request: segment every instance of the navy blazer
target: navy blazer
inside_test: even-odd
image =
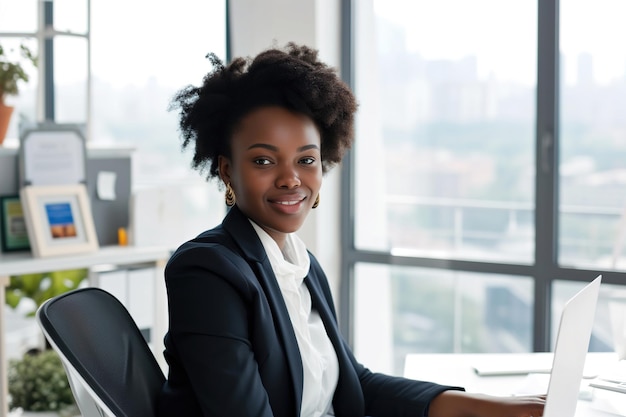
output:
[[[169,330],[165,338],[165,357],[169,365],[168,378],[159,397],[159,417],[229,416],[290,417],[300,416],[303,381],[302,363],[296,339],[283,297],[261,242],[246,216],[236,206],[231,209],[221,225],[182,245],[172,256],[165,269],[169,308]],[[318,311],[338,357],[339,378],[333,401],[335,416],[342,417],[383,416],[426,416],[429,402],[438,394],[451,387],[373,373],[357,362],[339,332],[331,294],[327,280],[315,257],[311,256],[311,267],[305,281],[311,295],[313,309]]]

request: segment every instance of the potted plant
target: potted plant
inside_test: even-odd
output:
[[[46,343],[46,349],[31,349],[21,359],[10,361],[9,365],[8,376],[10,400],[10,408],[22,411],[21,417],[34,416],[72,417],[81,415],[76,405],[61,361],[56,352]],[[16,309],[22,300],[27,301],[26,307],[31,307],[30,311],[22,309],[27,311],[27,316],[34,316],[38,307],[48,299],[77,288],[84,282],[88,274],[87,268],[36,274],[13,276],[6,292],[6,305]]]
[[[0,44],[0,146],[4,140],[7,131],[10,118],[13,112],[13,107],[6,105],[5,100],[6,96],[11,95],[17,95],[19,92],[19,82],[29,82],[29,75],[25,70],[23,65],[29,63],[36,67],[37,63],[37,59],[28,46],[21,42],[18,53],[11,49],[6,49]]]
[[[12,410],[21,409],[23,417],[30,416],[73,416],[79,414],[74,399],[63,365],[57,353],[53,350],[33,350],[28,352],[20,359],[14,359],[9,362],[8,377],[9,405]]]
[[[27,316],[34,316],[37,309],[48,299],[80,287],[87,278],[89,271],[83,268],[83,269],[68,270],[12,276],[8,287],[6,288],[5,299],[6,304],[15,310],[23,299],[30,304],[31,309],[27,312]]]

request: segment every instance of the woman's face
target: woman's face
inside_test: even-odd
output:
[[[309,117],[291,112],[279,107],[264,107],[253,111],[243,118],[233,133],[231,140],[231,158],[220,157],[219,162],[221,178],[226,184],[230,183],[236,196],[236,203],[241,211],[267,232],[282,249],[287,233],[294,232],[300,228],[309,212],[320,190],[322,179],[322,167],[319,132],[313,121]]]

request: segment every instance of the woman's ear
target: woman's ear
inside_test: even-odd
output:
[[[218,160],[219,174],[221,179],[225,185],[229,184],[231,182],[230,175],[231,164],[230,159],[222,155],[220,155],[219,157],[218,155]]]

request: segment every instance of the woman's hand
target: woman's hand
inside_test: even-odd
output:
[[[545,396],[531,396],[509,397],[492,396],[480,394],[475,394],[450,390],[440,394],[431,401],[428,417],[542,417],[545,401]]]

